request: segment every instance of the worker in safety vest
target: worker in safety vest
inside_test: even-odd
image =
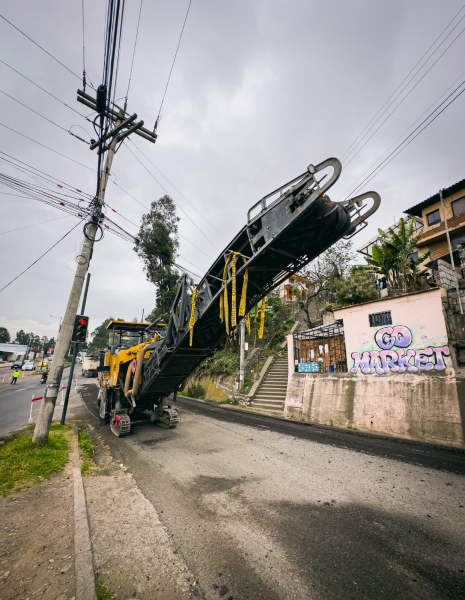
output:
[[[15,385],[20,374],[18,370],[16,368],[15,370],[12,374],[12,379],[10,383],[11,384]]]

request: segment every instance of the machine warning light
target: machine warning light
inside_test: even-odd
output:
[[[86,341],[88,325],[89,317],[80,315],[76,315],[71,341],[75,343],[85,343]]]

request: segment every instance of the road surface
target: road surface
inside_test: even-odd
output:
[[[135,426],[130,437],[118,439],[105,426],[97,429],[116,461],[127,468],[146,497],[156,509],[173,547],[198,582],[198,597],[210,599],[263,600],[293,599],[342,600],[365,598],[456,599],[465,597],[465,481],[463,474],[463,454],[347,433],[327,428],[308,427],[255,414],[247,414],[179,398],[182,422],[175,430],[165,430],[146,422]],[[96,415],[96,386],[84,385],[81,393],[89,409]]]
[[[31,403],[32,398],[42,396],[45,385],[40,383],[40,375],[30,375],[24,378],[19,377],[16,385],[4,384],[0,387],[0,408],[1,412],[0,427],[0,436],[10,433],[27,426],[30,413]],[[65,368],[62,380],[62,386],[67,385],[69,373],[69,368]],[[33,412],[34,422],[40,406],[40,401],[36,401],[33,406]],[[80,365],[75,367],[75,372],[80,373],[81,369]],[[61,401],[61,393],[60,395],[57,404]]]

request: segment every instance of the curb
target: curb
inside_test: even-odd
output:
[[[74,429],[72,458],[73,462],[74,508],[74,542],[75,564],[76,600],[97,600],[95,585],[95,579],[93,565],[93,558],[85,494],[83,483],[81,475],[79,452],[76,429]]]

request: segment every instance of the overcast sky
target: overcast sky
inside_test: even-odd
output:
[[[133,135],[136,144],[199,212],[192,208],[164,177],[140,157],[191,220],[179,209],[181,241],[179,263],[202,275],[214,258],[244,224],[248,208],[266,194],[331,155],[340,158],[462,6],[464,0],[328,0],[324,2],[313,0],[193,0],[182,42],[164,105],[156,146]],[[465,177],[465,93],[362,191],[373,189],[381,193],[382,207],[354,242],[356,247],[399,218],[404,210]],[[0,295],[0,325],[8,328],[13,337],[19,329],[49,336],[56,335],[60,318],[64,313],[82,238],[81,226]],[[96,156],[89,147],[0,93],[0,122],[92,168],[87,169],[1,126],[0,150],[88,192],[94,193]],[[153,128],[189,0],[144,1],[128,107]],[[141,264],[128,243],[108,233],[95,249],[90,270],[92,275],[86,311],[91,317],[91,331],[108,316],[130,319],[154,308],[155,289],[146,279]],[[36,201],[6,195],[8,188],[0,186],[0,289],[75,225],[78,220]],[[421,114],[459,78],[448,94],[464,79],[465,33],[449,49],[381,129],[345,169],[329,196],[337,201]],[[82,28],[81,1],[17,0],[3,4],[2,14],[72,70],[82,74]],[[0,20],[1,59],[83,114],[90,114],[76,102],[77,79],[4,21]],[[66,128],[76,125],[71,131],[89,140],[91,125],[0,62],[0,89]],[[145,205],[166,193],[123,146],[113,161],[116,183]],[[86,69],[95,87],[102,81],[105,0],[85,0]],[[116,98],[126,95],[140,0],[128,0]],[[123,215],[138,225],[144,208],[115,185],[108,186],[106,201]],[[465,27],[464,18],[429,65]],[[24,179],[19,172],[0,164],[0,171]],[[137,228],[118,217],[114,219],[134,234]]]

